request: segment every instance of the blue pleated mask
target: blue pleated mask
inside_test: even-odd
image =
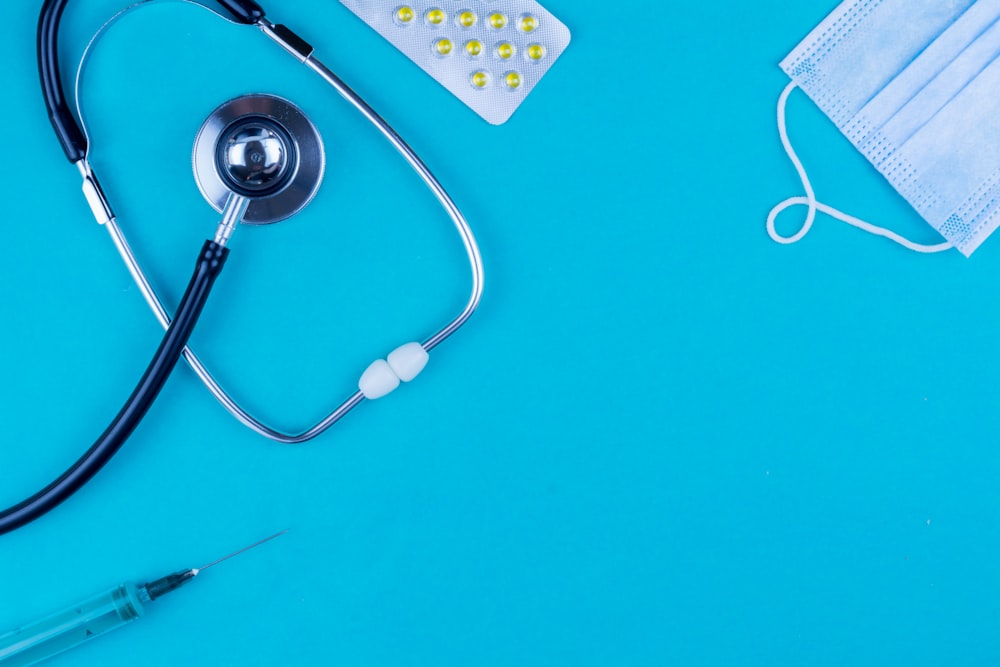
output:
[[[841,4],[780,64],[786,74],[807,94],[928,223],[944,237],[946,244],[927,246],[903,243],[920,251],[956,248],[968,257],[1000,224],[1000,0],[849,0]],[[783,139],[805,182],[808,197],[789,200],[774,211],[768,227],[777,241],[788,242],[800,239],[806,228],[796,237],[778,237],[773,229],[774,216],[789,205],[802,204],[810,206],[809,227],[816,210],[831,212],[817,200],[783,130]],[[841,219],[884,236],[896,235],[841,213]],[[779,109],[779,123],[784,124],[784,103],[791,89],[790,85]]]

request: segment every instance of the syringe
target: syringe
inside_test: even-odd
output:
[[[38,621],[0,636],[0,665],[7,667],[28,667],[143,617],[145,612],[144,605],[188,583],[206,569],[282,535],[286,530],[266,538],[199,568],[182,570],[139,586],[132,583],[124,583]]]

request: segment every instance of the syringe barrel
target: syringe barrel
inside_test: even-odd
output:
[[[73,605],[42,620],[14,630],[0,637],[0,664],[4,667],[23,667],[34,664],[113,630],[141,617],[144,613],[144,602],[149,600],[134,584],[121,584],[110,590]]]

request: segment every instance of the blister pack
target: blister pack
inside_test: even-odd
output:
[[[534,0],[441,0],[402,2],[398,0],[339,0],[350,10],[488,122],[497,126],[507,121],[567,47],[572,39],[568,28]]]

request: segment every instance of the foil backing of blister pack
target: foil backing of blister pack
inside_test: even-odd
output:
[[[491,124],[498,125],[508,120],[569,45],[571,37],[569,29],[534,0],[504,0],[493,2],[481,0],[447,0],[400,2],[396,0],[339,0],[351,11],[406,55],[423,70]]]

